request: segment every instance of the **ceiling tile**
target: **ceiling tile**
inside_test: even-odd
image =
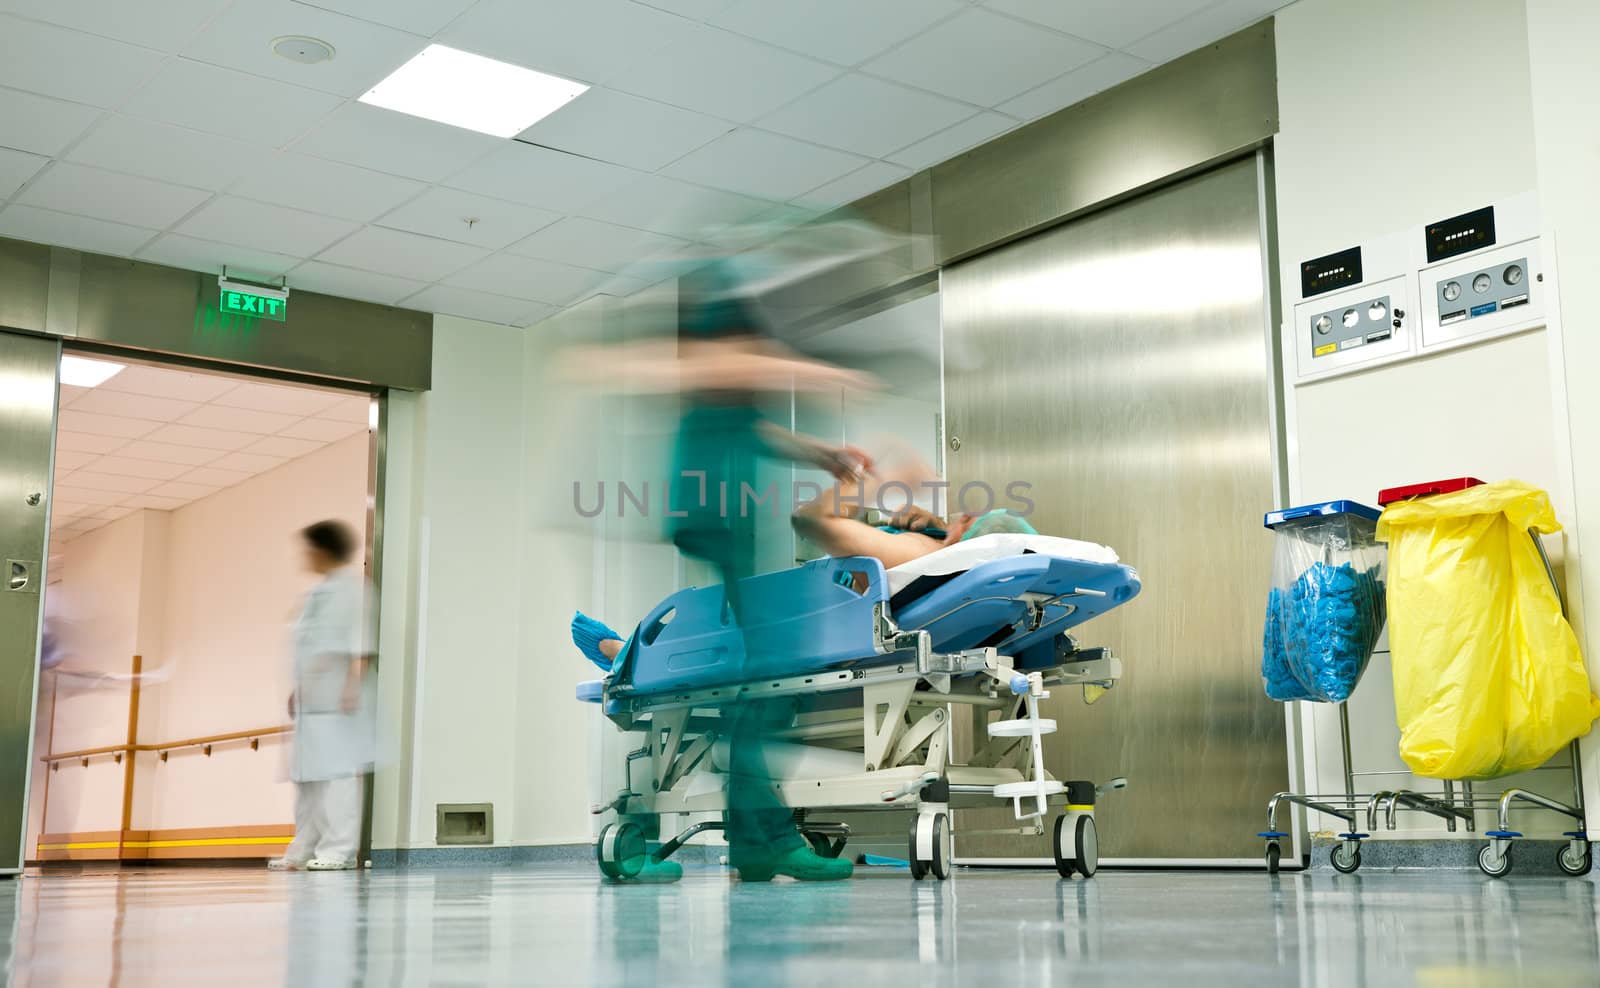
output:
[[[74,521],[85,515],[94,515],[106,509],[102,506],[82,503],[76,503],[64,500],[59,496],[59,488],[54,495],[51,510],[52,527],[63,521]]]
[[[164,56],[157,52],[63,28],[0,14],[0,38],[4,38],[4,58],[0,58],[0,85],[102,107],[115,107],[156,70]]]
[[[570,263],[602,271],[621,272],[633,263],[674,253],[688,246],[685,240],[580,217],[569,217],[536,233],[508,249],[512,253],[546,260]]]
[[[301,0],[311,5],[424,36],[432,36],[473,4],[476,0]]]
[[[825,83],[840,71],[835,67],[776,49],[725,31],[694,24],[691,36],[639,61],[616,80],[612,87],[737,122],[751,121]]]
[[[751,196],[787,200],[858,169],[867,162],[860,157],[756,130],[741,129],[727,135],[671,165],[662,173],[672,177]]]
[[[0,147],[0,200],[9,198],[50,161],[48,157]]]
[[[908,169],[881,161],[874,161],[858,170],[799,197],[806,205],[829,209],[848,203],[884,188],[912,173]]]
[[[931,167],[1017,126],[1019,121],[997,113],[982,112],[946,130],[887,156],[890,161],[915,169]]]
[[[189,40],[211,18],[227,5],[231,0],[162,0],[158,3],[132,3],[120,0],[0,0],[0,10],[20,14],[27,17],[150,48],[168,50]]]
[[[561,306],[568,304],[596,288],[609,277],[609,273],[547,261],[498,253],[447,279],[449,285]]]
[[[14,204],[0,211],[0,235],[35,242],[121,256],[128,256],[154,235],[156,231],[107,222],[90,218]]]
[[[189,502],[200,499],[215,493],[220,489],[220,485],[203,485],[190,482],[173,482],[163,484],[147,492],[153,496],[174,498]]]
[[[293,145],[296,151],[424,181],[437,182],[505,143],[501,139],[354,101],[334,112]]]
[[[289,438],[298,438],[328,443],[340,440],[365,430],[367,425],[317,418],[307,418],[283,431],[282,435]],[[219,466],[230,467],[228,462],[219,462]]]
[[[299,416],[311,415],[333,406],[341,400],[343,396],[310,388],[292,387],[246,382],[216,399],[216,405]]]
[[[124,418],[120,416],[99,414],[73,409],[58,411],[58,427],[63,430],[130,439],[143,437],[158,427],[159,422]]]
[[[695,26],[675,16],[628,0],[583,0],[582,4],[563,0],[482,0],[439,36],[448,45],[590,84],[606,82],[641,59],[684,37]]]
[[[1119,52],[1114,52],[1064,75],[1001,105],[999,109],[1003,112],[1025,120],[1032,120],[1071,105],[1134,77],[1153,67],[1150,63]]]
[[[215,375],[193,373],[162,367],[132,364],[100,385],[100,389],[133,393],[198,402],[210,401],[238,386],[237,380]]]
[[[436,313],[443,313],[481,321],[514,326],[543,307],[540,303],[436,284],[407,299],[404,303],[409,307]]]
[[[97,126],[67,156],[69,160],[188,186],[219,190],[235,181],[249,170],[262,153],[260,146],[168,125],[119,116],[108,118]]]
[[[211,197],[213,193],[60,161],[36,179],[15,201],[39,207],[74,213],[134,226],[159,229],[170,226]]]
[[[865,65],[868,72],[984,106],[1001,103],[1106,53],[1104,47],[1051,32],[981,9],[971,9]]]
[[[169,422],[200,407],[199,403],[95,388],[74,403],[71,410],[159,422]]]
[[[154,461],[191,466],[197,466],[213,462],[221,456],[224,451],[204,447],[180,445],[144,440],[137,440],[116,451],[116,455]]]
[[[356,98],[425,47],[426,41],[418,36],[286,0],[251,0],[235,4],[214,20],[182,52],[189,57],[298,85]],[[288,35],[313,37],[331,44],[337,56],[319,64],[305,65],[281,57],[271,50],[272,39]]]
[[[224,266],[233,274],[265,280],[282,277],[303,259],[271,252],[211,242],[178,234],[164,234],[140,250],[137,255],[138,259],[208,274],[220,274]]]
[[[74,486],[59,486],[54,489],[54,497],[63,501],[101,507],[122,503],[129,499],[129,495],[123,492],[105,491]]]
[[[1057,0],[983,0],[988,7],[1115,49],[1121,48],[1203,8],[1215,4],[1218,0],[1165,0],[1159,5],[1129,3],[1125,0],[1074,0],[1070,4]]]
[[[497,250],[557,220],[561,214],[448,188],[436,187],[384,216],[378,222],[383,226]]]
[[[129,477],[144,478],[155,481],[162,481],[175,479],[190,470],[189,466],[182,464],[142,459],[124,455],[119,453],[96,458],[97,462],[93,465],[93,472]]]
[[[137,509],[125,504],[116,506],[107,507],[95,512],[94,517],[107,522],[117,520],[130,514]]]
[[[214,461],[210,466],[220,469],[232,470],[256,474],[270,470],[286,462],[286,458],[239,452],[233,452]]]
[[[308,261],[295,269],[289,276],[289,285],[294,289],[391,305],[425,287],[425,283],[318,261]]]
[[[295,458],[313,452],[324,444],[320,442],[301,439],[294,439],[278,436],[264,437],[244,448],[241,452],[280,458]]]
[[[134,476],[128,476],[79,470],[73,473],[70,487],[77,489],[91,489],[99,491],[132,494],[144,493],[157,485],[160,481]]]
[[[639,174],[635,171],[612,164],[554,150],[512,142],[450,178],[446,184],[455,188],[560,212],[571,212],[615,192]]]
[[[588,91],[518,136],[521,140],[646,171],[654,171],[733,129],[734,124],[702,114],[624,93],[597,87]]]
[[[280,147],[301,134],[341,104],[340,97],[217,66],[179,58],[171,60],[121,108],[123,112],[272,147]]]
[[[582,211],[587,216],[618,224],[665,234],[696,238],[709,231],[734,223],[742,222],[769,208],[770,202],[711,189],[655,175],[642,177],[603,200],[591,204]]]
[[[85,467],[98,462],[102,457],[97,454],[65,449],[57,449],[55,453],[55,466],[57,470],[73,470]]]
[[[86,394],[91,393],[92,389],[84,387],[63,384],[59,386],[58,407],[68,407],[78,398]]]
[[[246,471],[222,469],[211,467],[201,467],[181,475],[180,479],[185,483],[204,485],[215,488],[229,487],[249,479],[253,475]]]
[[[187,503],[184,499],[163,497],[150,494],[140,494],[128,498],[125,503],[134,508],[169,511],[182,507]]]
[[[180,225],[176,231],[209,240],[237,242],[263,250],[299,256],[313,255],[356,229],[357,224],[284,207],[228,196],[215,199]]]
[[[855,65],[919,33],[945,17],[964,9],[967,4],[954,0],[811,0],[799,4],[790,0],[742,0],[709,19],[712,24],[771,44],[844,65]]]
[[[178,421],[181,425],[202,427],[208,429],[267,435],[276,433],[297,421],[299,416],[212,404],[202,406],[181,417]]]
[[[242,182],[229,190],[231,194],[361,222],[370,221],[420,193],[427,187],[422,183],[326,159],[289,152],[284,152],[263,159]]]
[[[148,434],[145,439],[151,442],[192,447],[217,451],[229,451],[241,449],[255,440],[258,436],[248,433],[227,431],[175,424],[163,426]],[[136,455],[131,451],[124,451],[126,455]]]
[[[879,157],[951,126],[972,115],[974,107],[852,72],[780,109],[760,122],[761,128],[873,157]]]
[[[350,395],[341,398],[332,406],[317,414],[316,418],[358,424],[366,428],[371,420],[372,398],[367,395]]]
[[[320,260],[425,282],[437,281],[487,255],[486,249],[413,233],[367,226],[319,255]]]
[[[704,20],[713,16],[737,2],[737,0],[637,0],[646,5],[696,20]]]
[[[1185,19],[1172,24],[1126,47],[1128,54],[1156,63],[1165,62],[1214,42],[1263,18],[1287,4],[1282,0],[1226,0],[1221,4],[1209,6]]]
[[[10,89],[0,89],[0,139],[6,147],[52,156],[57,155],[92,125],[101,113],[95,108]]]
[[[83,433],[77,433],[64,428],[58,429],[56,445],[58,450],[98,454],[109,453],[127,444],[127,439]]]

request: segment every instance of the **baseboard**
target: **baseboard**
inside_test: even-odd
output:
[[[67,861],[160,861],[171,860],[264,859],[278,856],[292,840],[294,831],[292,824],[223,827],[59,833],[41,835],[35,849],[39,863]]]

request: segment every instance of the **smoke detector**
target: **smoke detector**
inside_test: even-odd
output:
[[[272,50],[280,56],[297,63],[310,65],[329,61],[335,56],[335,49],[328,43],[314,38],[302,36],[284,36],[274,40],[271,45]]]

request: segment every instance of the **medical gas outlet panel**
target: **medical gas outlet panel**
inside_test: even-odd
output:
[[[1297,381],[1304,382],[1361,370],[1544,326],[1546,279],[1539,242],[1537,201],[1530,193],[1431,223],[1420,229],[1392,234],[1299,263],[1299,296],[1287,334],[1295,342]]]

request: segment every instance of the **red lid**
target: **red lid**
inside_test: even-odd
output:
[[[1382,507],[1394,503],[1458,491],[1485,484],[1481,480],[1470,477],[1461,477],[1391,488],[1380,491],[1378,502]]]

